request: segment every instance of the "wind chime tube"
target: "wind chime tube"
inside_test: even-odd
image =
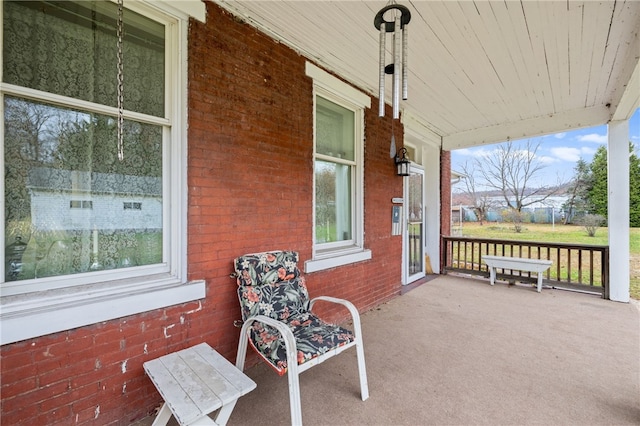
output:
[[[385,54],[386,32],[386,26],[383,21],[380,26],[379,49],[379,117],[384,117],[385,113]]]
[[[408,34],[407,32],[408,28],[405,24],[402,30],[402,99],[407,101],[408,97],[408,69],[407,65],[408,51]]]
[[[401,28],[401,16],[397,15],[395,18],[394,39],[394,61],[393,84],[393,118],[398,120],[399,116],[400,92],[400,88],[401,58],[401,34],[400,36]]]

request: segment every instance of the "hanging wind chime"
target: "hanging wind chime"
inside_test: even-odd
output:
[[[123,162],[124,158],[124,135],[123,131],[124,123],[124,108],[123,104],[124,99],[123,64],[123,39],[124,35],[123,22],[123,0],[118,0],[117,27],[116,25],[117,39],[117,107],[118,111],[117,130],[117,143],[118,159]]]
[[[411,19],[411,14],[408,8],[397,4],[392,0],[389,4],[380,10],[374,18],[374,25],[379,31],[379,117],[385,117],[385,78],[387,74],[393,74],[392,99],[392,107],[393,111],[392,130],[390,149],[390,157],[395,159],[399,176],[408,176],[409,160],[406,156],[407,149],[403,148],[401,158],[396,151],[394,128],[394,120],[400,117],[400,89],[402,85],[402,100],[408,100],[408,70],[407,66],[408,50],[408,30],[407,25]],[[386,37],[388,33],[393,34],[393,44],[392,49],[393,63],[386,65]]]
[[[385,78],[386,74],[393,74],[392,96],[393,116],[394,119],[399,119],[400,89],[402,84],[402,99],[407,101],[408,95],[408,70],[407,66],[408,46],[408,30],[407,25],[411,19],[411,14],[408,8],[404,6],[395,4],[395,1],[382,8],[376,15],[374,21],[374,26],[380,31],[379,42],[379,116],[384,118],[385,112]],[[389,33],[393,34],[393,49],[392,47],[393,61],[391,64],[386,65],[386,37]],[[385,14],[389,18],[393,18],[393,20],[385,20]]]

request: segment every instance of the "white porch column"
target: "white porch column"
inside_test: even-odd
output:
[[[610,257],[609,269],[610,293],[610,300],[622,302],[629,302],[630,296],[630,270],[629,209],[630,186],[629,173],[630,169],[629,160],[629,120],[611,121],[608,127],[608,215]]]
[[[440,207],[441,186],[440,183],[440,148],[436,147],[431,144],[424,144],[422,150],[425,173],[424,177],[425,205],[424,212],[425,216],[424,220],[425,228],[425,254],[429,256],[432,270],[437,274],[441,273],[440,268]]]

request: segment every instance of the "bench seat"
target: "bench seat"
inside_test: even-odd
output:
[[[541,293],[543,277],[543,272],[547,270],[553,263],[551,260],[543,259],[535,259],[511,257],[503,256],[486,255],[481,258],[488,266],[490,274],[490,284],[494,286],[496,275],[496,268],[523,271],[537,273],[537,291]]]

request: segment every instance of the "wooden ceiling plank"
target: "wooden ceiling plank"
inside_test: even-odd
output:
[[[568,54],[569,50],[568,31],[568,2],[551,2],[545,9],[546,13],[544,32],[545,40],[545,47],[555,108],[555,112],[561,111],[567,109],[569,104],[569,61]]]
[[[409,99],[400,106],[411,113],[431,130],[451,141],[487,135],[487,139],[530,132],[535,133],[561,124],[576,125],[603,119],[602,109],[607,101],[612,103],[612,110],[620,102],[626,112],[638,97],[624,89],[637,64],[639,48],[640,2],[631,0],[603,1],[576,0],[564,1],[426,1],[408,0],[412,14],[409,43]],[[377,96],[378,34],[373,25],[374,14],[388,3],[384,1],[295,1],[285,0],[257,1],[213,0],[232,13],[246,17],[248,23],[373,96]],[[523,118],[529,124],[521,126],[513,123]],[[576,118],[584,107],[584,121]],[[544,124],[545,117],[551,121],[550,127]]]
[[[473,20],[476,29],[475,34],[479,41],[481,51],[486,56],[490,72],[487,74],[488,80],[495,80],[494,85],[496,88],[495,94],[499,95],[499,100],[495,103],[497,107],[496,112],[509,120],[510,111],[514,111],[510,104],[510,79],[504,71],[508,60],[508,55],[503,43],[502,38],[496,29],[495,19],[490,2],[476,2],[475,6],[478,12],[477,14],[470,14]]]
[[[427,37],[433,41],[425,49],[429,54],[427,60],[429,87],[437,93],[436,99],[447,100],[439,108],[448,109],[446,105],[456,105],[457,111],[449,111],[456,115],[465,117],[474,117],[482,113],[474,99],[469,98],[469,94],[476,90],[479,82],[474,82],[468,73],[464,73],[463,55],[456,55],[451,51],[452,47],[463,41],[464,30],[460,30],[456,27],[446,24],[452,22],[447,9],[448,5],[443,2],[425,2],[419,4],[423,16],[428,16],[429,20],[424,22],[433,36]],[[457,130],[462,125],[470,125],[466,123],[449,121],[448,124]]]
[[[345,17],[341,15],[341,10],[336,7],[338,3],[333,2],[329,4],[318,2],[284,2],[257,2],[253,10],[259,12],[259,16],[266,22],[271,32],[284,35],[283,41],[310,59],[338,74],[348,79],[360,89],[373,93],[374,87],[367,83],[373,76],[377,69],[377,62],[373,62],[373,56],[366,51],[376,49],[377,41],[371,34],[376,32],[371,18],[371,30],[354,31],[353,21],[349,25],[345,25]],[[362,45],[370,46],[363,50]],[[370,66],[362,66],[367,62]],[[326,46],[332,46],[329,51]],[[354,41],[355,36],[360,37]]]
[[[569,64],[568,101],[572,109],[576,109],[582,107],[586,107],[586,99],[589,83],[589,73],[583,72],[589,65],[589,56],[584,54],[580,47],[583,46],[585,34],[584,9],[583,4],[575,3],[569,3],[569,17],[567,26],[568,38],[569,42],[567,51]]]
[[[638,34],[640,27],[640,4],[636,2],[619,2],[615,4],[607,46],[603,60],[603,72],[599,82],[603,96],[602,103],[617,104],[624,92],[624,86],[631,76],[640,55],[640,51],[638,37],[633,38],[632,34]]]
[[[467,77],[465,86],[460,86],[465,98],[477,112],[475,116],[483,121],[492,120],[492,117],[501,116],[503,112],[500,108],[500,95],[502,87],[495,75],[482,75],[472,64],[487,69],[492,66],[489,58],[482,49],[474,27],[474,19],[477,15],[477,11],[471,2],[463,3],[446,3],[449,14],[449,24],[443,23],[444,27],[449,29],[452,35],[449,47],[450,52],[458,52],[455,56],[463,74]],[[474,116],[465,116],[465,127],[474,126],[479,122],[473,120]]]
[[[517,56],[522,57],[517,38],[512,27],[509,7],[509,3],[497,2],[483,2],[478,4],[480,15],[485,25],[488,39],[482,42],[486,47],[487,54],[491,57],[492,64],[504,89],[502,98],[504,118],[509,121],[527,118],[526,116],[522,116],[522,112],[529,110],[532,102],[529,88],[531,83],[520,60],[513,59]],[[516,9],[517,3],[511,3],[511,9]],[[517,61],[521,66],[516,66]]]
[[[604,53],[606,49],[609,23],[610,23],[613,11],[614,2],[605,2],[605,4],[599,4],[584,2],[585,20],[585,26],[583,30],[587,37],[585,49],[587,54],[590,58],[589,72],[589,82],[586,103],[586,107],[591,107],[595,106],[599,103],[598,99],[602,97],[602,89],[600,85],[600,78]]]
[[[541,4],[537,2],[521,2],[524,13],[525,25],[528,31],[529,41],[534,67],[533,74],[535,79],[531,81],[538,89],[543,101],[541,105],[542,110],[546,112],[551,111],[555,111],[552,93],[551,83],[549,77],[549,72],[545,55],[543,35],[544,29],[542,24],[543,20],[540,9]]]
[[[513,2],[511,3],[505,3],[505,7],[498,7],[494,8],[494,12],[496,19],[503,31],[503,37],[508,40],[508,47],[511,57],[513,67],[517,72],[518,83],[520,87],[519,92],[520,101],[518,105],[521,109],[521,115],[524,111],[529,110],[529,115],[538,115],[542,113],[541,104],[541,95],[534,83],[536,80],[533,75],[535,68],[533,61],[533,53],[526,29],[522,7],[520,3]]]
[[[557,15],[562,12],[558,8],[566,7],[566,3],[556,2],[551,2],[543,8],[539,9],[540,13],[539,20],[543,54],[550,90],[550,95],[553,106],[552,112],[555,113],[562,110],[562,92],[563,82],[568,81],[561,78],[562,68],[559,52],[563,49],[563,42],[559,39],[562,29],[562,22]],[[563,52],[567,52],[566,48]]]
[[[454,42],[459,43],[465,43],[466,47],[463,57],[467,71],[472,77],[474,82],[473,92],[470,92],[474,103],[487,119],[492,121],[496,118],[508,116],[508,106],[504,105],[504,97],[505,87],[496,68],[496,64],[492,63],[497,60],[490,53],[495,42],[488,32],[487,24],[483,20],[481,7],[483,3],[462,2],[458,4],[463,16],[454,16],[452,20],[457,25],[466,21],[466,33],[460,33],[461,39]],[[492,13],[487,8],[484,13]],[[453,10],[456,3],[452,3],[451,7]],[[480,72],[485,69],[489,72]]]

